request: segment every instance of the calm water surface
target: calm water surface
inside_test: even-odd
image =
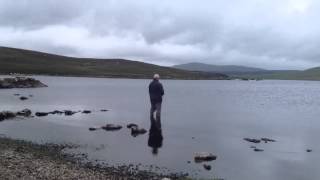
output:
[[[101,130],[92,132],[87,129],[92,126],[99,126],[109,123],[124,125],[131,123],[136,123],[145,128],[150,129],[148,86],[149,80],[105,79],[91,78],[52,77],[35,77],[47,84],[49,88],[0,90],[0,110],[20,110],[24,108],[29,108],[33,111],[74,110],[95,110],[92,114],[85,115],[79,113],[73,116],[50,115],[46,117],[0,122],[0,133],[10,137],[38,142],[71,143],[82,145],[77,151],[88,153],[90,159],[104,161],[111,164],[131,163],[166,167],[174,171],[188,172],[191,176],[208,178],[217,177],[233,180],[283,180],[320,179],[320,146],[318,142],[320,130],[320,82],[304,81],[190,81],[162,80],[165,90],[162,115],[162,126],[163,142],[157,154],[152,153],[152,148],[148,146],[148,134],[132,137],[128,129],[124,128],[116,132],[108,132]],[[193,163],[194,152],[212,152],[218,156],[218,160],[208,163],[212,165],[212,171],[203,170],[202,164]],[[256,146],[265,150],[264,152],[255,152],[249,147],[253,144],[241,140],[245,137],[259,138],[264,137],[276,139],[276,143],[260,144]],[[23,95],[34,95],[28,101],[20,101],[14,94],[16,93]],[[111,109],[107,112],[99,112],[100,109]],[[311,153],[305,152],[308,148],[313,149]]]

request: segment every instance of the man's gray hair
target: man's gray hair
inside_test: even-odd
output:
[[[154,74],[153,79],[159,79],[160,78],[159,74]]]

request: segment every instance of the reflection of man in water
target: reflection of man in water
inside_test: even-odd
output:
[[[149,85],[149,92],[151,104],[150,117],[151,125],[149,133],[148,146],[152,147],[152,152],[154,155],[158,154],[158,148],[162,147],[163,138],[162,134],[161,125],[161,118],[160,120],[161,112],[162,97],[164,94],[164,90],[162,85],[159,81],[159,77],[160,78],[158,74],[154,74],[153,80]],[[154,117],[154,113],[156,113],[156,118]]]
[[[151,104],[150,117],[153,118],[154,118],[154,114],[156,111],[156,120],[159,121],[160,121],[161,111],[162,97],[164,94],[163,86],[162,85],[159,81],[160,76],[157,74],[155,74],[153,78],[153,80],[149,85],[149,92]]]
[[[157,120],[155,120],[152,116],[151,119],[151,125],[149,133],[148,146],[152,148],[152,154],[157,155],[158,153],[158,149],[162,147],[163,138],[162,133],[161,126],[161,122]]]

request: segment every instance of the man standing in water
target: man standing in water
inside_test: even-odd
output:
[[[161,110],[162,98],[163,94],[164,96],[164,90],[162,85],[159,81],[160,76],[158,75],[160,74],[155,74],[153,78],[153,80],[149,85],[149,92],[151,104],[150,116],[151,120],[154,120],[154,114],[156,111],[156,120],[160,123]],[[160,126],[159,128],[161,128]]]

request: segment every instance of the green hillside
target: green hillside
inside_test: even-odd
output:
[[[3,74],[15,73],[28,74],[49,75],[70,76],[102,77],[129,78],[150,78],[155,73],[159,73],[162,78],[171,79],[228,79],[226,75],[217,73],[195,72],[166,67],[140,62],[121,59],[102,59],[80,58],[68,57],[33,51],[4,47],[0,47],[0,73]]]

